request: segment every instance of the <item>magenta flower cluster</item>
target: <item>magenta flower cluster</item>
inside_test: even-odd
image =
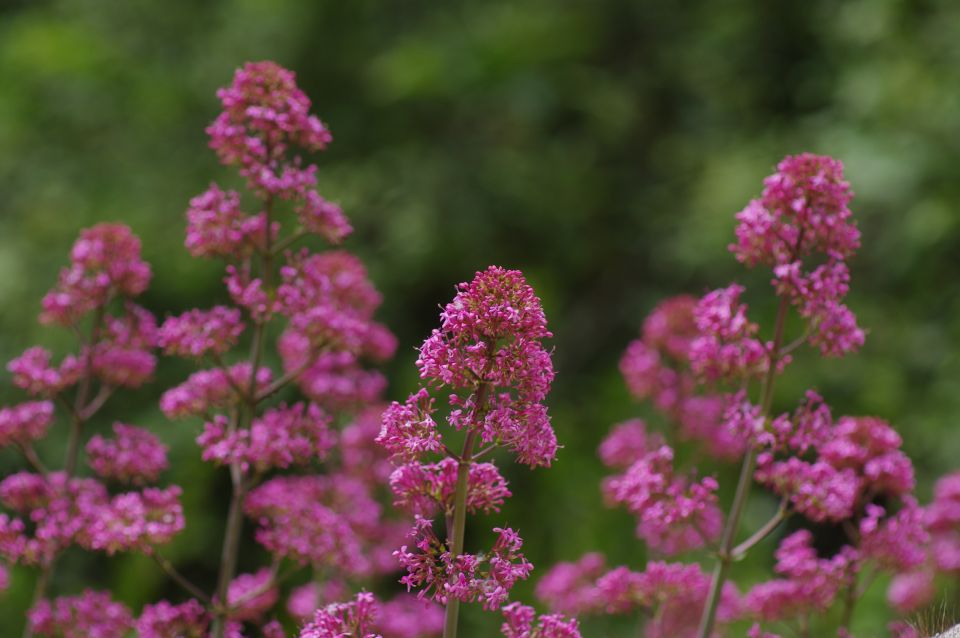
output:
[[[604,480],[602,491],[609,505],[622,506],[637,519],[637,535],[654,555],[669,556],[696,551],[712,556],[716,566],[711,577],[696,563],[651,562],[639,573],[622,566],[607,572],[603,555],[591,552],[576,562],[558,564],[541,579],[536,593],[553,609],[570,613],[649,613],[643,635],[706,638],[732,622],[753,623],[751,637],[776,638],[767,628],[791,627],[802,635],[826,635],[833,608],[838,608],[839,634],[848,637],[855,604],[877,573],[893,574],[888,596],[893,607],[906,614],[932,601],[936,572],[956,570],[957,522],[950,509],[958,484],[945,477],[931,506],[920,508],[914,495],[914,470],[895,429],[876,417],[834,417],[824,398],[811,389],[791,412],[773,413],[775,384],[802,345],[812,345],[822,356],[841,356],[861,347],[865,335],[844,300],[849,290],[849,260],[861,241],[849,207],[852,196],[837,159],[807,154],[783,159],[776,173],[765,180],[763,194],[739,214],[733,253],[747,267],[768,266],[779,309],[769,336],[748,314],[746,286],[735,283],[700,297],[677,296],[658,305],[643,324],[642,338],[630,344],[619,365],[629,391],[639,400],[650,401],[671,428],[653,432],[643,420],[633,419],[614,427],[597,452],[604,464],[617,473]],[[675,467],[675,443],[695,442],[704,452],[722,460],[741,460],[741,478],[726,515],[720,507],[717,480]],[[783,538],[776,554],[775,577],[740,591],[729,578],[738,560],[779,530],[789,516],[803,528]],[[739,526],[751,484],[759,484],[780,500],[772,518],[739,544]],[[819,554],[811,528],[815,524],[839,526],[845,542],[830,555]],[[787,333],[791,308],[803,324],[796,336]]]
[[[25,638],[204,638],[285,637],[295,621],[299,638],[457,638],[461,603],[494,613],[505,638],[580,638],[579,615],[635,615],[647,638],[710,638],[744,631],[751,638],[827,635],[851,638],[855,607],[878,575],[888,579],[887,601],[903,617],[935,602],[939,581],[960,575],[960,472],[941,478],[929,505],[918,502],[914,467],[894,426],[875,416],[835,416],[825,397],[811,388],[784,409],[777,385],[805,345],[814,356],[837,357],[858,351],[866,336],[846,302],[860,236],[849,206],[853,196],[839,160],[809,153],[785,158],[764,182],[761,194],[737,214],[731,253],[744,267],[766,269],[777,311],[771,324],[750,317],[756,291],[736,281],[701,295],[671,297],[655,307],[619,362],[629,394],[652,405],[648,419],[630,418],[612,428],[597,451],[609,473],[599,488],[605,505],[626,511],[650,557],[644,566],[610,566],[599,551],[553,566],[538,582],[535,593],[550,609],[544,615],[511,597],[534,570],[517,529],[494,527],[486,544],[468,536],[468,516],[497,515],[514,492],[496,461],[503,456],[531,469],[552,467],[560,449],[545,402],[555,376],[543,303],[520,271],[491,266],[460,285],[417,354],[420,387],[403,401],[383,402],[386,378],[374,368],[394,356],[397,340],[375,317],[383,300],[360,260],[340,247],[353,230],[341,207],[318,193],[318,166],[309,159],[333,141],[292,72],[272,62],[253,62],[237,70],[231,85],[217,92],[222,109],[206,132],[221,164],[237,170],[244,192],[211,184],[187,204],[185,248],[192,256],[222,260],[224,303],[158,319],[137,302],[152,279],[138,238],[123,224],[100,224],[81,232],[53,289],[42,298],[39,321],[78,338],[69,352],[30,347],[7,364],[14,385],[28,396],[0,410],[0,446],[19,456],[27,468],[0,478],[0,592],[23,573],[35,574],[35,597],[25,615]],[[187,527],[182,487],[163,481],[170,464],[162,432],[101,417],[118,391],[137,389],[152,380],[159,356],[185,358],[198,368],[161,395],[160,412],[195,437],[198,458],[229,480],[230,495],[215,578],[195,583],[166,558],[166,546]],[[133,610],[103,591],[72,589],[57,573],[65,553],[141,554],[183,592]],[[740,560],[765,544],[773,551],[771,577],[738,582]],[[770,497],[770,519],[743,534],[750,493],[760,489]],[[689,459],[739,464],[739,480],[729,488]],[[65,432],[64,462],[53,465],[44,439],[59,427]],[[244,541],[259,547],[239,571]],[[916,635],[902,620],[890,629],[901,638]],[[836,546],[825,552],[819,536],[831,529]]]

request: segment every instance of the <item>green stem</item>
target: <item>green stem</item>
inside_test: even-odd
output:
[[[247,488],[239,462],[233,462],[230,466],[232,490],[225,529],[216,592],[213,600],[216,606],[212,635],[216,638],[223,638],[225,626],[225,614],[229,607],[228,596],[229,586],[235,575],[238,562],[238,557],[243,525],[243,506]],[[258,401],[256,380],[263,354],[266,326],[264,321],[255,321],[250,356],[251,367],[249,385],[246,389],[247,405],[242,408],[237,418],[231,420],[231,430],[248,427],[254,418]],[[261,257],[261,275],[265,290],[270,294],[272,267],[272,198],[268,197],[265,203],[266,227],[266,235],[264,251]]]
[[[453,560],[463,552],[465,538],[466,506],[468,487],[469,470],[473,460],[473,449],[480,429],[476,426],[483,414],[490,386],[486,383],[481,383],[477,392],[473,416],[464,443],[463,449],[458,459],[458,469],[453,508],[452,530],[448,528],[448,540],[451,544],[451,555]],[[451,597],[447,602],[445,610],[445,620],[443,638],[455,638],[457,634],[460,601]]]
[[[744,457],[733,502],[722,533],[717,563],[714,570],[711,587],[704,607],[697,638],[708,638],[712,633],[722,592],[734,556],[733,549],[739,526],[752,484],[757,457],[756,450],[751,446]],[[774,337],[769,357],[768,368],[761,387],[761,418],[767,420],[771,408],[777,367],[780,357],[780,350],[783,338],[784,327],[789,301],[782,296],[777,312]]]

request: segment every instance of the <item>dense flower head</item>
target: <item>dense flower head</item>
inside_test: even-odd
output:
[[[152,351],[156,345],[158,329],[155,317],[147,310],[130,302],[126,302],[122,316],[105,316],[99,341],[81,353],[81,360],[90,368],[90,372],[106,385],[113,387],[137,388],[151,379],[156,366],[156,358]]]
[[[75,356],[68,356],[64,358],[60,365],[55,367],[51,365],[51,353],[38,345],[25,350],[22,355],[10,361],[7,366],[13,377],[13,384],[34,396],[52,396],[63,390],[76,384],[82,376],[83,368]]]
[[[166,391],[162,396],[160,402],[161,409],[166,416],[172,419],[190,416],[203,416],[214,410],[227,408],[241,401],[240,392],[246,393],[250,391],[252,366],[247,361],[235,365],[226,370],[217,368],[195,372],[182,384]],[[265,389],[272,379],[272,371],[266,367],[258,367],[254,386],[259,391]]]
[[[71,251],[71,265],[62,270],[56,287],[45,296],[42,303],[43,310],[39,318],[43,324],[53,323],[67,326],[75,324],[81,317],[95,308],[104,306],[114,295],[133,297],[140,295],[148,286],[151,276],[150,266],[141,259],[141,243],[126,225],[103,223],[82,231]]]
[[[807,530],[800,530],[783,539],[776,553],[777,562],[774,570],[782,577],[755,585],[746,596],[744,601],[751,614],[760,620],[769,621],[790,619],[802,615],[824,611],[831,606],[841,589],[847,586],[856,568],[856,553],[849,545],[831,558],[819,558],[813,544],[813,535]]]
[[[53,422],[54,407],[52,402],[48,401],[24,402],[15,406],[0,408],[0,448],[12,445],[27,445],[44,437],[49,426]]]
[[[239,309],[216,306],[207,311],[192,310],[180,316],[168,318],[159,329],[159,344],[166,354],[175,356],[199,358],[208,354],[221,355],[236,345],[238,339],[244,328]]]
[[[655,550],[668,554],[674,554],[701,547],[715,540],[719,535],[722,525],[722,515],[717,505],[716,491],[718,486],[715,480],[709,477],[696,481],[684,476],[675,474],[673,467],[673,451],[669,446],[663,445],[638,459],[622,474],[605,479],[603,487],[605,497],[610,503],[625,506],[629,512],[637,517],[637,535]]]
[[[103,551],[111,555],[117,552],[136,551],[150,553],[156,545],[166,544],[185,527],[185,522],[180,497],[182,491],[179,486],[171,486],[164,489],[147,488],[140,492],[130,492],[118,494],[89,513],[87,523],[79,534],[79,543],[87,549]]]
[[[852,196],[848,183],[844,180],[842,163],[832,158],[808,153],[785,158],[778,166],[778,171],[764,180],[765,188],[760,199],[751,201],[738,215],[737,242],[729,247],[740,261],[749,266],[764,264],[773,268],[773,284],[778,294],[789,300],[810,325],[809,342],[827,356],[841,356],[862,346],[865,336],[854,315],[842,301],[849,289],[849,272],[845,260],[853,255],[859,246],[859,231],[851,220],[852,214],[848,206]]]
[[[875,417],[841,417],[837,421],[829,439],[819,449],[822,458],[836,468],[854,470],[861,478],[860,490],[864,493],[898,496],[912,492],[915,485],[914,469],[910,460],[901,450],[902,438],[887,422]]]
[[[396,342],[384,343],[384,337],[390,335],[386,329],[372,321],[372,315],[383,299],[370,281],[362,263],[354,256],[342,251],[332,251],[314,255],[303,251],[288,255],[286,264],[281,269],[282,281],[276,290],[276,309],[289,319],[288,330],[306,342],[306,353],[323,348],[335,348],[381,360],[391,357]]]
[[[167,468],[168,464],[166,455],[167,449],[154,434],[144,429],[115,422],[113,426],[114,438],[106,438],[100,435],[93,436],[86,445],[87,461],[96,474],[103,478],[115,480],[124,483],[144,484],[156,481],[161,472]]]
[[[379,517],[379,506],[367,496],[352,490],[349,503],[338,503],[341,484],[326,476],[279,476],[268,481],[250,492],[245,503],[245,512],[257,523],[256,540],[275,556],[288,558],[303,565],[332,566],[353,574],[363,574],[371,568],[362,552],[359,533]]]
[[[230,583],[227,595],[227,602],[230,609],[229,615],[232,619],[237,620],[255,621],[259,619],[276,604],[279,599],[279,591],[274,581],[274,576],[268,568],[263,568],[254,573],[239,574]]]
[[[186,215],[187,223],[185,246],[192,256],[197,257],[215,256],[222,257],[243,257],[266,244],[266,214],[247,215],[240,211],[240,195],[234,191],[223,191],[213,182],[205,192],[191,199]]]
[[[202,459],[226,465],[237,463],[245,470],[252,468],[259,472],[274,468],[286,468],[292,465],[306,465],[324,458],[335,443],[335,436],[330,427],[330,417],[315,404],[298,403],[289,407],[282,405],[269,409],[253,420],[249,428],[230,430],[226,416],[218,415],[205,424],[203,431],[196,441],[203,449]]]
[[[442,633],[444,621],[444,613],[443,608],[429,601],[420,600],[410,594],[400,594],[388,601],[381,603],[380,612],[376,619],[376,629],[385,636],[392,638],[432,638]]]
[[[422,378],[457,388],[474,388],[480,382],[503,388],[514,388],[524,401],[539,402],[544,398],[554,375],[550,357],[540,343],[542,339],[551,337],[540,301],[520,272],[493,266],[478,272],[472,282],[460,284],[454,300],[445,306],[441,314],[442,325],[422,345],[417,363]]]
[[[390,477],[390,486],[395,498],[394,505],[421,516],[429,517],[439,511],[447,516],[453,515],[454,498],[459,464],[455,459],[448,457],[437,463],[425,464],[414,461],[398,467]],[[473,463],[469,465],[467,489],[466,508],[469,513],[498,511],[506,498],[512,495],[494,463]]]
[[[859,246],[859,231],[851,220],[852,214],[848,205],[852,198],[849,183],[844,180],[842,162],[833,158],[805,153],[795,156],[789,156],[780,162],[775,173],[764,180],[764,190],[759,200],[753,200],[738,216],[737,243],[730,247],[740,261],[749,265],[763,264],[772,265],[792,262],[798,258],[812,253],[833,254],[843,257],[851,256]]]
[[[892,579],[887,592],[887,600],[900,614],[907,614],[913,612],[929,603],[934,597],[936,593],[936,588],[933,569],[920,569],[896,574]]]
[[[698,614],[690,611],[702,609],[710,587],[710,579],[697,564],[670,563],[654,561],[647,564],[644,572],[634,572],[625,567],[616,568],[599,578],[596,585],[604,602],[608,613],[620,614],[642,609],[649,611],[654,619],[645,626],[645,635],[651,638],[674,636],[681,638],[694,636],[700,619]],[[721,624],[734,620],[740,614],[740,600],[739,595],[732,583],[727,583],[722,591],[717,617]]]
[[[138,638],[206,638],[209,625],[211,620],[205,608],[196,600],[192,599],[183,603],[175,605],[165,601],[161,601],[155,604],[146,605],[133,625]]]
[[[860,479],[852,469],[839,469],[821,460],[811,462],[792,456],[776,461],[772,453],[765,452],[759,455],[754,479],[769,487],[777,494],[788,499],[793,509],[812,521],[841,521],[852,516],[859,492]]]
[[[443,449],[442,439],[432,416],[435,411],[435,402],[426,388],[421,388],[418,392],[410,395],[405,403],[393,402],[382,414],[382,427],[376,440],[398,460],[412,460],[427,452],[440,453]]]
[[[404,545],[394,553],[401,565],[407,572],[400,581],[410,589],[419,589],[418,597],[431,599],[444,605],[451,598],[466,602],[481,601],[485,609],[490,610],[498,608],[506,602],[510,590],[517,581],[528,577],[533,568],[520,551],[522,544],[520,537],[512,530],[504,528],[494,528],[498,538],[488,554],[461,554],[453,557],[446,544],[435,535],[430,520],[418,517],[410,536],[415,542],[414,548]]]
[[[50,638],[124,638],[133,625],[133,619],[129,610],[122,604],[112,600],[108,592],[98,592],[88,589],[79,595],[62,597],[52,600],[40,600],[28,614],[28,627],[34,635]]]
[[[0,502],[8,508],[26,516],[31,524],[29,530],[23,519],[0,514],[0,553],[10,562],[33,565],[46,563],[86,532],[92,520],[110,500],[106,489],[100,482],[90,479],[70,478],[63,472],[50,472],[47,476],[25,472],[8,475],[0,483]]]
[[[663,444],[662,438],[655,434],[648,434],[643,419],[632,419],[616,425],[602,442],[598,449],[599,457],[606,466],[617,469],[626,469],[650,450],[660,448]]]
[[[681,362],[688,360],[690,347],[694,339],[700,334],[693,315],[698,302],[697,298],[687,295],[680,295],[663,300],[657,305],[644,321],[642,330],[643,342],[661,353]]]
[[[296,378],[296,384],[306,397],[328,409],[336,411],[352,411],[378,401],[387,385],[386,379],[380,371],[363,368],[357,354],[344,351],[325,351],[318,354],[309,362],[309,341],[297,333],[285,332],[278,344],[286,374],[294,374],[302,370]],[[294,347],[299,341],[302,347]]]
[[[574,562],[560,562],[551,567],[538,583],[536,589],[536,596],[546,603],[551,610],[573,615],[600,610],[606,602],[595,582],[605,571],[605,560],[602,554],[592,551]]]
[[[346,603],[334,603],[316,611],[312,621],[308,623],[300,630],[299,638],[342,638],[348,636],[359,638],[383,638],[376,630],[375,624],[379,614],[378,604],[373,595],[367,592],[360,592],[353,601]]]
[[[532,607],[515,602],[507,605],[501,610],[504,617],[504,622],[501,627],[501,633],[506,638],[580,638],[579,625],[577,619],[568,619],[558,614],[546,614],[538,617]]]
[[[206,130],[211,139],[210,144],[225,165],[237,165],[251,187],[264,195],[271,194],[289,198],[315,185],[315,167],[301,168],[301,160],[296,155],[288,160],[285,156],[292,145],[311,151],[323,150],[333,137],[321,121],[309,113],[311,101],[296,85],[294,73],[272,62],[252,62],[237,70],[232,85],[217,91],[224,110]]]
[[[724,419],[727,428],[751,443],[756,449],[795,455],[804,455],[808,450],[817,448],[830,438],[833,423],[830,409],[824,402],[822,397],[813,391],[807,391],[804,399],[792,415],[785,413],[771,419],[762,418],[760,407],[748,401],[745,391],[741,391],[728,395]]]
[[[725,288],[718,289],[706,294],[698,303],[694,311],[694,318],[700,335],[690,345],[689,353],[692,369],[699,375],[711,381],[726,380],[730,381],[755,376],[766,371],[769,364],[769,346],[756,338],[758,326],[746,317],[747,306],[739,301],[745,288],[735,283]]]
[[[354,230],[339,205],[326,200],[312,189],[305,194],[303,202],[295,208],[295,212],[302,227],[308,231],[321,236],[332,244],[338,244]]]
[[[904,572],[920,566],[926,559],[925,548],[929,541],[929,534],[924,523],[924,513],[912,496],[905,496],[899,510],[891,515],[882,507],[872,504],[866,505],[865,516],[859,521],[859,547],[862,557],[873,561],[878,567],[897,572]]]

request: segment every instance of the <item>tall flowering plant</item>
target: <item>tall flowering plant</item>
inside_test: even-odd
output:
[[[456,296],[441,312],[441,325],[423,343],[417,363],[424,386],[403,403],[395,402],[384,412],[379,440],[399,465],[389,480],[398,505],[417,516],[411,536],[414,544],[401,547],[395,554],[407,572],[401,581],[423,597],[445,605],[444,638],[456,637],[460,603],[480,602],[486,610],[501,609],[505,619],[502,630],[505,636],[553,638],[579,636],[576,621],[553,615],[536,618],[532,607],[506,602],[516,581],[528,578],[534,566],[521,554],[522,540],[517,532],[508,528],[494,528],[495,541],[489,551],[473,554],[464,552],[467,513],[497,511],[510,492],[495,463],[483,459],[500,446],[511,451],[518,462],[533,468],[552,464],[558,445],[544,403],[554,375],[550,354],[541,343],[551,336],[540,302],[520,272],[491,267],[459,286]],[[436,392],[448,390],[447,436],[437,425]],[[462,444],[457,452],[449,442],[454,431],[461,433]],[[436,533],[433,518],[440,516],[446,533]]]
[[[931,595],[928,518],[913,496],[914,472],[898,434],[885,421],[870,417],[834,417],[821,396],[809,390],[792,412],[774,414],[774,387],[798,349],[807,344],[829,358],[857,351],[865,337],[844,300],[849,288],[848,260],[859,246],[860,237],[849,208],[851,193],[838,160],[807,154],[785,158],[765,183],[763,194],[737,215],[736,241],[730,248],[738,260],[749,267],[769,267],[778,309],[768,338],[748,316],[743,285],[733,284],[697,298],[682,296],[663,301],[644,322],[642,338],[629,346],[620,364],[628,388],[638,399],[649,400],[673,427],[661,435],[637,418],[617,426],[599,448],[602,461],[615,472],[602,486],[608,504],[625,507],[637,520],[636,532],[656,558],[640,573],[621,567],[607,572],[602,554],[588,554],[575,563],[558,564],[539,584],[537,593],[555,609],[571,612],[626,613],[640,608],[651,613],[644,630],[649,637],[717,635],[717,627],[736,621],[754,622],[751,637],[774,636],[762,628],[767,624],[786,626],[801,635],[815,635],[816,620],[836,605],[841,635],[848,635],[857,599],[879,572],[897,574],[890,597],[905,611]],[[786,518],[795,517],[802,528],[784,538],[776,554],[776,578],[741,593],[729,578],[735,563],[779,529]],[[716,459],[742,462],[732,501],[723,508],[716,479],[677,467],[673,445],[690,440]],[[772,518],[741,541],[740,524],[749,494],[758,483],[781,501]],[[807,524],[837,525],[845,539],[840,551],[821,557]],[[713,574],[705,573],[698,564],[662,560],[693,552],[713,559]],[[787,321],[792,310],[800,321]]]
[[[56,567],[62,556],[75,547],[111,555],[121,552],[137,552],[162,560],[158,550],[185,527],[179,486],[154,486],[167,463],[165,446],[146,429],[118,422],[113,425],[112,436],[92,435],[89,427],[117,391],[137,388],[151,379],[156,365],[157,324],[152,314],[134,301],[148,288],[152,269],[142,260],[140,240],[123,224],[101,224],[83,231],[73,246],[69,266],[62,269],[56,286],[43,298],[40,323],[66,328],[77,336],[77,350],[55,363],[52,353],[40,347],[31,347],[7,365],[14,384],[32,396],[32,400],[0,409],[0,447],[16,450],[31,469],[6,476],[0,483],[0,502],[6,511],[0,514],[0,555],[8,563],[34,567],[38,573],[24,636],[61,636],[64,618],[83,618],[71,636],[95,627],[104,635],[119,635],[133,622],[128,609],[110,602],[108,594],[86,590],[80,595],[49,599],[56,582]],[[63,460],[58,464],[42,459],[33,446],[61,419],[69,430]],[[6,571],[0,563],[0,585],[6,585]],[[82,476],[84,455],[92,475]]]

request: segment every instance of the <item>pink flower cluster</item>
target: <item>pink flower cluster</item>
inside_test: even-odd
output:
[[[40,401],[36,402],[27,402],[11,407],[0,409],[0,448],[12,445],[27,445],[44,437],[49,426],[53,422],[54,408],[53,403],[49,401]]]
[[[338,638],[342,636],[354,636],[365,638],[424,638],[438,634],[443,629],[443,613],[436,605],[416,600],[408,596],[399,596],[382,604],[371,593],[363,592],[347,603],[332,603],[316,611],[311,621],[300,630],[299,638]]]
[[[151,270],[148,264],[141,259],[141,242],[128,227],[120,224],[100,224],[83,231],[71,250],[71,265],[61,271],[57,286],[45,296],[42,303],[43,311],[40,316],[41,323],[68,326],[76,324],[82,317],[95,309],[105,307],[114,296],[133,298],[140,295],[148,287],[151,277]]]
[[[696,481],[674,472],[673,451],[668,445],[661,445],[642,454],[621,474],[606,478],[603,485],[603,493],[610,504],[622,505],[637,518],[637,535],[656,551],[669,555],[685,552],[712,543],[719,535],[722,524],[722,515],[717,505],[716,491],[718,482],[709,477]]]
[[[725,426],[722,419],[725,403],[723,395],[700,391],[694,365],[692,345],[701,341],[695,313],[698,309],[697,299],[687,296],[676,296],[661,302],[644,321],[641,338],[630,343],[620,362],[620,369],[629,390],[634,397],[641,401],[648,400],[676,427],[681,438],[700,442],[712,454],[724,458],[738,458],[744,450],[745,439]]]
[[[91,438],[86,445],[87,461],[96,474],[103,478],[124,483],[142,484],[155,482],[168,465],[166,453],[167,449],[156,436],[144,429],[118,423],[113,424],[114,438],[110,439],[97,435]]]
[[[430,520],[419,518],[411,536],[415,541],[414,547],[402,546],[395,554],[407,573],[400,581],[410,589],[419,589],[418,597],[428,598],[445,605],[451,598],[466,602],[481,602],[486,610],[497,609],[507,601],[509,591],[518,580],[527,579],[533,568],[520,551],[522,544],[520,537],[512,529],[494,528],[497,539],[489,553],[476,555],[468,554],[453,555],[446,544],[436,536]]]
[[[515,602],[504,607],[502,611],[504,618],[504,622],[501,628],[502,635],[506,638],[580,638],[579,624],[576,619],[569,619],[557,614],[549,614],[537,616],[535,610],[531,607]]]
[[[413,461],[397,468],[390,477],[390,485],[395,497],[394,505],[420,516],[430,517],[439,512],[446,516],[453,515],[454,497],[458,466],[457,460],[447,457],[437,463],[427,464]],[[482,513],[498,512],[505,499],[511,496],[507,483],[493,463],[474,463],[469,466],[466,506],[468,513]]]
[[[864,332],[857,326],[855,316],[842,301],[848,291],[849,273],[845,260],[852,256],[860,246],[860,233],[852,221],[849,206],[852,195],[849,184],[844,180],[842,163],[834,158],[807,153],[785,158],[777,167],[777,172],[765,179],[763,193],[738,214],[737,241],[731,248],[738,260],[749,266],[766,265],[773,269],[773,282],[778,294],[789,300],[811,326],[810,342],[826,355],[840,356],[857,349],[864,343]],[[811,263],[815,258],[823,261]]]

